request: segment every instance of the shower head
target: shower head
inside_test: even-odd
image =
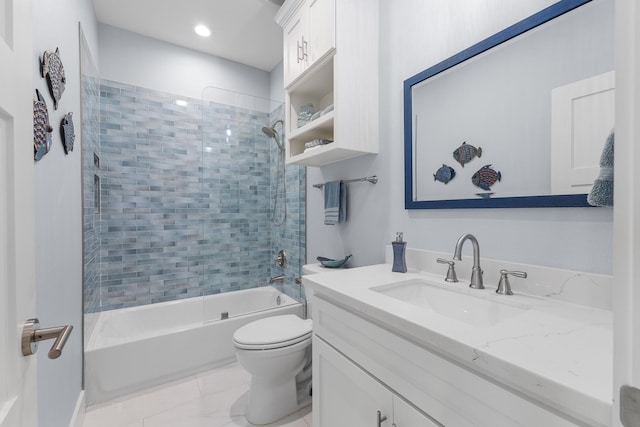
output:
[[[275,129],[275,127],[278,123],[283,124],[285,123],[281,120],[278,120],[275,122],[270,126],[263,126],[262,129],[263,133],[270,138],[274,139],[277,145],[280,150],[283,150],[283,147],[279,139],[279,135]]]
[[[263,133],[270,138],[275,138],[277,135],[277,133],[272,127],[264,126],[262,128]]]

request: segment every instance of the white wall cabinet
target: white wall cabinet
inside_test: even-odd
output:
[[[301,74],[305,67],[305,62],[301,45],[304,39],[304,24],[301,9],[299,13],[291,17],[291,19],[283,29],[283,60],[284,80],[285,86]]]
[[[398,427],[439,427],[434,422],[393,393],[378,381],[355,364],[316,336],[313,343],[314,355],[314,414],[313,424],[318,426],[381,427],[393,426]]]
[[[379,91],[378,52],[379,0],[351,0],[347,2],[332,0],[288,0],[282,7],[275,19],[284,29],[284,60],[286,143],[286,163],[308,166],[320,166],[360,155],[378,152],[378,95]],[[298,119],[304,107],[311,104],[316,112],[326,111],[314,120],[298,126]],[[317,139],[323,139],[334,142],[308,149],[305,144]]]
[[[332,52],[335,47],[335,0],[314,0],[298,1],[290,0],[284,10],[287,11],[286,23],[283,27],[284,55],[284,83],[286,87],[309,67]]]

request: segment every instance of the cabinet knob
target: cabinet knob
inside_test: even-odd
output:
[[[302,36],[302,60],[307,60],[308,58],[308,45],[307,41],[304,40],[304,36]]]
[[[302,36],[300,42],[296,42],[297,44],[297,63],[299,63],[302,61],[306,60],[308,56],[308,45],[307,41],[304,40],[304,36]]]
[[[382,422],[386,421],[387,420],[387,416],[382,416],[381,411],[378,410],[377,413],[377,427],[382,427]]]

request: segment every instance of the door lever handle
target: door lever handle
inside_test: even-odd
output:
[[[39,320],[35,318],[27,320],[24,325],[22,335],[22,355],[27,356],[34,354],[37,350],[38,346],[38,342],[56,338],[48,354],[49,359],[55,359],[60,356],[74,326],[70,325],[48,328],[38,329],[39,325]]]

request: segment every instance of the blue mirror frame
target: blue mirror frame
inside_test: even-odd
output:
[[[529,208],[552,207],[589,207],[586,194],[549,195],[495,198],[435,200],[413,200],[413,143],[412,90],[413,86],[526,32],[593,0],[562,0],[462,51],[439,63],[411,77],[404,81],[404,152],[405,188],[405,209],[453,209],[476,208]]]

